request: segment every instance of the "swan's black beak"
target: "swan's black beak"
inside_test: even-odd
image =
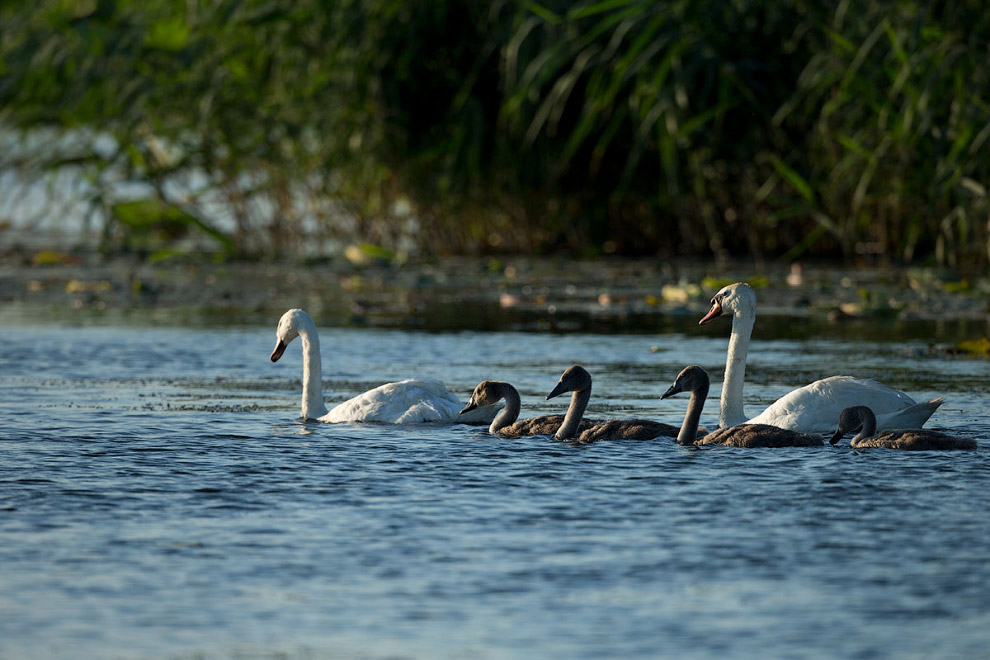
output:
[[[282,356],[286,348],[286,343],[279,339],[272,353],[270,358],[272,362],[278,361]]]
[[[464,414],[468,412],[472,411],[478,408],[477,404],[472,400],[461,410],[459,414]]]
[[[844,434],[844,432],[840,429],[835,432],[832,436],[829,441],[832,446],[837,444]]]
[[[546,400],[550,400],[550,399],[555,397],[566,391],[566,386],[562,380],[557,383],[557,384],[550,393],[546,394]]]
[[[703,326],[712,320],[722,315],[723,311],[721,305],[716,300],[712,300],[712,306],[708,313],[699,321],[699,326]]]
[[[665,393],[661,395],[660,399],[665,399],[683,391],[681,385],[676,382],[668,388]]]

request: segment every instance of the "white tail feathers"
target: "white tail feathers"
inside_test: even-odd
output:
[[[921,428],[944,401],[943,397],[938,397],[927,402],[918,403],[893,412],[877,415],[877,430],[890,429],[910,429]]]

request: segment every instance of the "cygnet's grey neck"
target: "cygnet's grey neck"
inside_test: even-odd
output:
[[[709,382],[703,382],[697,384],[690,397],[684,419],[676,440],[677,444],[682,445],[695,445],[701,414],[711,386]]]
[[[591,396],[591,388],[572,392],[571,400],[563,422],[555,434],[555,439],[562,440],[572,437],[576,434],[582,418]]]
[[[877,420],[873,411],[868,408],[864,407],[859,413],[858,417],[862,423],[862,427],[852,440],[851,443],[861,441],[876,435]]]
[[[514,423],[518,419],[521,404],[518,392],[512,385],[506,382],[499,382],[494,389],[495,395],[505,400],[505,406],[494,419],[489,428],[489,433],[495,434],[500,430]]]

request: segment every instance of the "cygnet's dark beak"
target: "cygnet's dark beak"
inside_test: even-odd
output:
[[[681,385],[676,382],[668,388],[665,393],[661,395],[660,399],[665,399],[675,394],[679,393],[683,391]]]
[[[272,353],[270,358],[272,362],[278,361],[282,356],[286,348],[286,344],[282,340],[278,340],[278,341]]]
[[[832,446],[837,444],[844,434],[844,433],[841,429],[836,431],[829,441]]]
[[[546,394],[546,400],[550,400],[550,399],[555,397],[566,391],[566,386],[562,379],[557,384],[550,393]]]
[[[722,315],[723,311],[721,305],[717,301],[713,300],[711,309],[709,311],[699,322],[699,326],[703,326],[712,320]]]
[[[459,414],[464,414],[468,412],[472,411],[478,408],[477,404],[472,400],[461,410]]]

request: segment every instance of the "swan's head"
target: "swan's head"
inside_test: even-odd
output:
[[[546,397],[547,401],[548,400],[566,392],[579,392],[591,389],[592,380],[590,374],[581,366],[576,365],[567,369],[562,375],[558,383]]]
[[[464,414],[478,408],[494,404],[504,397],[500,391],[501,387],[508,384],[500,381],[492,381],[484,380],[474,389],[469,403],[459,413]]]
[[[868,420],[872,418],[875,427],[875,416],[872,410],[866,406],[854,406],[846,408],[840,413],[837,430],[830,439],[830,444],[835,445],[847,433],[854,433],[860,431]]]
[[[303,309],[291,309],[283,314],[279,321],[276,332],[276,337],[277,343],[271,355],[271,361],[276,362],[281,358],[288,344],[299,335],[301,329],[307,328],[315,325],[311,317]]]
[[[749,284],[740,282],[726,286],[719,290],[711,300],[711,307],[708,313],[699,321],[699,325],[705,325],[714,319],[725,314],[736,315],[747,312],[755,313],[756,299],[755,293]]]
[[[710,381],[708,372],[703,368],[697,365],[692,365],[685,368],[679,373],[674,382],[660,398],[665,399],[678,393],[686,391],[693,392],[708,388]]]

